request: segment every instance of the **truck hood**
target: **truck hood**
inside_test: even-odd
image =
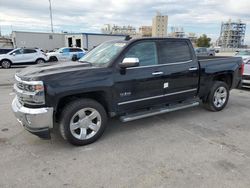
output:
[[[52,74],[56,74],[68,72],[72,72],[81,70],[89,70],[99,68],[97,67],[92,66],[88,63],[72,62],[66,62],[60,63],[56,62],[58,63],[49,63],[30,66],[21,70],[16,73],[17,76],[24,80],[37,80],[37,78],[50,75]]]

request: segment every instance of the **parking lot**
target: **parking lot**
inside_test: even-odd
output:
[[[180,111],[148,118],[127,123],[122,123],[117,119],[110,120],[109,125],[101,139],[91,145],[80,147],[76,147],[69,144],[56,134],[52,135],[52,140],[42,140],[24,130],[18,123],[11,111],[10,105],[13,98],[12,88],[14,72],[22,68],[0,69],[0,120],[0,169],[0,187],[191,187],[250,187],[250,114],[250,90],[233,90],[227,107],[223,111],[215,113],[204,110],[202,106]]]

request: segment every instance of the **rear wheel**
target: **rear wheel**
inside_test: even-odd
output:
[[[213,85],[208,96],[207,100],[205,101],[204,102],[205,107],[208,109],[212,111],[219,111],[223,109],[227,104],[229,97],[229,89],[228,85],[224,82],[220,81],[216,81]]]
[[[53,56],[49,58],[49,61],[52,62],[58,61],[57,57]]]
[[[102,105],[95,101],[90,99],[81,99],[76,101],[72,102],[65,107],[61,115],[60,124],[60,131],[63,138],[69,142],[74,145],[84,145],[92,143],[102,136],[106,126],[107,118],[106,112]]]
[[[37,59],[36,62],[36,64],[41,64],[45,63],[45,60],[43,59]]]
[[[3,60],[1,63],[2,68],[3,68],[7,69],[11,67],[11,61],[7,60]]]

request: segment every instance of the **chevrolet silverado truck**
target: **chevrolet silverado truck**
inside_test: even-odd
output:
[[[77,62],[63,63],[41,64],[26,68],[16,73],[14,88],[16,96],[12,103],[12,108],[16,117],[26,130],[40,137],[49,139],[51,130],[58,130],[63,138],[75,145],[85,145],[96,141],[103,134],[109,118],[118,116],[122,122],[126,122],[160,114],[197,106],[202,102],[207,109],[214,111],[221,111],[228,102],[230,90],[239,86],[241,82],[243,69],[242,58],[238,57],[214,57],[198,59],[189,39],[157,38],[144,38],[139,39],[105,42],[88,53]]]

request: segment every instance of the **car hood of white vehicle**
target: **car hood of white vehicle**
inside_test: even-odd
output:
[[[56,52],[50,52],[45,54],[47,54],[47,56],[51,56],[58,55],[58,53]]]

